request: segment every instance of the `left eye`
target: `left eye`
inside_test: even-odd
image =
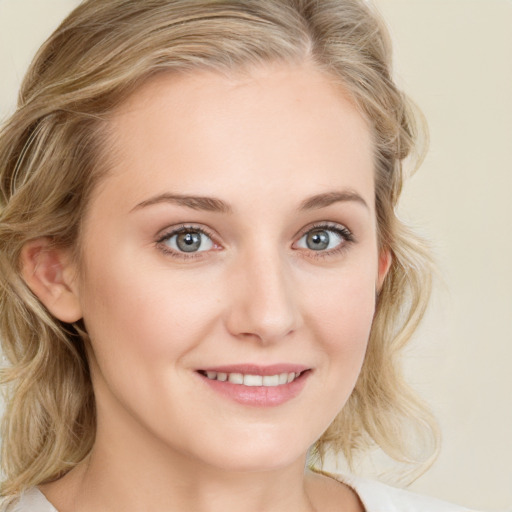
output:
[[[207,234],[199,230],[187,229],[167,236],[162,242],[171,249],[180,252],[189,253],[207,251],[213,248],[213,241]]]
[[[301,237],[297,243],[298,247],[315,251],[324,251],[334,249],[348,239],[341,231],[331,228],[316,228],[309,231]]]

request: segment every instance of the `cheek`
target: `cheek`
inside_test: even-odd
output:
[[[323,281],[323,286],[310,287],[311,291],[307,295],[302,292],[309,299],[304,309],[310,312],[306,322],[312,330],[311,334],[315,342],[315,349],[321,370],[317,373],[319,381],[315,399],[317,432],[324,432],[343,408],[355,387],[364,360],[375,309],[375,273],[373,264],[362,267],[351,266]]]
[[[319,325],[323,325],[326,332],[330,332],[332,337],[337,338],[337,333],[350,331],[359,332],[369,332],[375,309],[376,289],[376,273],[373,265],[366,265],[359,268],[352,267],[325,277],[314,286],[310,284],[308,293],[304,292],[304,296],[308,298],[309,308],[317,319]]]
[[[375,271],[372,272],[372,265],[363,269],[344,272],[324,281],[324,286],[313,288],[313,292],[307,293],[308,305],[305,309],[309,310],[311,317],[309,323],[315,329],[314,336],[318,341],[317,349],[322,351],[328,360],[331,368],[339,372],[343,368],[340,378],[344,378],[350,383],[349,374],[355,382],[364,358],[375,310]]]
[[[184,273],[173,272],[147,264],[132,257],[116,258],[116,264],[102,258],[89,262],[87,286],[82,290],[84,318],[98,362],[107,364],[110,359],[118,368],[122,367],[119,359],[141,368],[145,362],[149,365],[168,364],[175,361],[194,348],[208,333],[214,320],[218,306],[214,294],[204,292],[214,284],[205,279],[194,279]]]

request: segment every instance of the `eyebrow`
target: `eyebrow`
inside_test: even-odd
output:
[[[347,190],[343,191],[336,191],[318,194],[304,200],[299,207],[299,211],[304,211],[324,208],[338,202],[355,202],[360,204],[369,209],[369,207],[365,200],[357,193],[351,190]]]
[[[134,211],[152,205],[164,203],[169,203],[187,207],[191,209],[228,214],[233,212],[232,206],[220,199],[212,197],[164,193],[144,201],[136,205],[131,211]],[[348,190],[346,191],[336,191],[318,194],[305,199],[300,205],[298,211],[306,211],[324,208],[338,202],[356,202],[369,209],[365,200],[355,191]]]
[[[232,213],[232,209],[230,205],[222,200],[216,198],[210,197],[175,194],[171,194],[165,193],[146,200],[136,205],[132,210],[132,211],[149,206],[162,203],[169,203],[187,207],[195,210],[199,210],[222,213]]]

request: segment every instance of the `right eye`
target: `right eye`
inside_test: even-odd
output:
[[[187,227],[182,227],[180,228],[165,234],[158,242],[167,252],[172,252],[180,254],[204,252],[210,250],[214,247],[213,241],[209,235],[199,228]]]

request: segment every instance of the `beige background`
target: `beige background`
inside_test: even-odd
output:
[[[418,226],[433,242],[443,281],[438,284],[430,312],[407,356],[408,371],[417,388],[433,406],[442,426],[444,440],[441,456],[433,468],[413,485],[413,489],[483,510],[512,510],[512,200],[512,0],[375,0],[390,26],[395,43],[397,76],[400,83],[422,108],[429,122],[431,133],[431,149],[422,169],[411,179],[404,195],[402,215]],[[4,119],[14,107],[17,87],[32,55],[64,15],[77,4],[77,0],[0,0],[0,118]]]
[[[417,383],[432,404],[441,422],[444,440],[441,456],[430,472],[417,482],[414,488],[477,508],[512,510],[512,105],[512,1],[506,0],[377,0],[391,28],[395,43],[397,73],[400,81],[424,111],[431,129],[430,152],[422,168],[411,180],[404,199],[404,212],[423,227],[434,243],[445,286],[439,287],[429,316],[412,351],[410,367]]]

